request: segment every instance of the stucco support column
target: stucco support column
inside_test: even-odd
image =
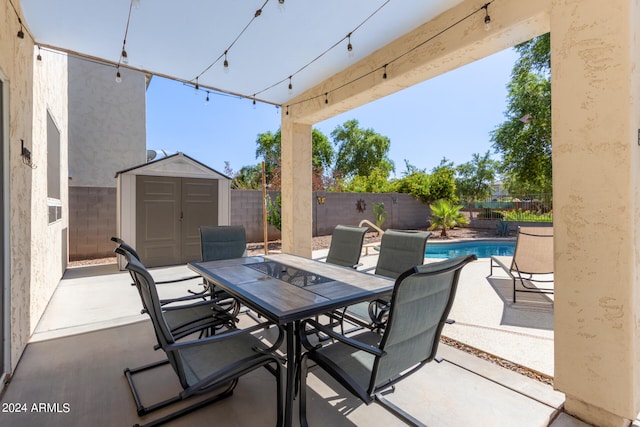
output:
[[[639,131],[640,123],[640,55],[639,42],[640,6],[638,0],[620,0],[611,4],[597,0],[553,0],[551,14],[554,205],[555,250],[555,387],[566,394],[566,412],[597,426],[626,426],[640,411],[639,306],[638,275],[640,240],[639,180],[640,160]]]
[[[282,203],[282,248],[284,252],[310,257],[312,253],[312,142],[311,134],[312,128],[311,124],[296,123],[292,115],[288,115],[283,110],[281,131]]]

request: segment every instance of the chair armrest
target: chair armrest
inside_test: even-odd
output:
[[[160,300],[160,304],[163,309],[169,309],[172,307],[165,307],[166,305],[174,303],[195,300],[203,300],[202,302],[212,302],[209,300],[204,300],[207,295],[201,295],[189,295],[181,297],[162,299]],[[184,306],[176,306],[176,308],[182,307]],[[196,304],[198,303],[193,303]]]
[[[374,355],[375,356],[382,356],[387,353],[376,347],[361,342],[338,333],[329,328],[328,328],[312,319],[307,319],[302,322],[300,328],[300,338],[304,346],[309,350],[313,350],[321,347],[321,345],[315,346],[310,345],[305,331],[304,333],[306,324],[310,324],[315,329],[324,333],[330,337],[335,339],[347,345]]]
[[[358,271],[364,272],[368,272],[373,270],[377,267],[373,266],[371,267],[369,267]]]
[[[205,337],[194,340],[182,342],[177,342],[165,346],[165,350],[179,350],[192,347],[209,344],[215,342],[231,339],[240,334],[249,334],[255,330],[262,329],[272,324],[270,323],[262,323],[246,329],[238,329],[230,330],[221,334]],[[277,347],[275,344],[267,349],[270,351],[277,349],[281,343],[284,336],[284,331],[281,326],[277,325],[279,332],[279,336],[276,341]]]
[[[202,276],[198,275],[194,275],[196,276],[192,276],[175,279],[162,281],[156,281],[155,283],[156,285],[161,284],[165,284],[176,283],[184,281],[199,279],[202,279]]]

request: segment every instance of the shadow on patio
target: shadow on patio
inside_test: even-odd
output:
[[[112,266],[68,270],[55,293],[2,398],[3,408],[18,404],[25,411],[2,414],[3,424],[12,426],[129,425],[154,419],[167,410],[161,410],[141,418],[137,416],[135,405],[123,373],[124,368],[139,366],[162,358],[162,354],[152,350],[155,340],[151,323],[139,314],[140,304],[135,288],[131,287],[128,272],[119,272]],[[446,360],[441,363],[432,363],[396,386],[395,392],[386,397],[429,426],[548,426],[576,426],[585,425],[561,412],[565,397],[548,386],[442,344],[438,354]],[[228,426],[266,426],[275,424],[275,380],[266,370],[258,370],[242,378],[231,397],[174,421],[170,425],[203,425],[213,423]],[[404,424],[377,404],[364,405],[321,371],[312,369],[309,375],[308,412],[310,425],[353,426],[399,426]],[[141,379],[141,392],[145,403],[168,396],[181,389],[169,367],[162,367]],[[189,274],[184,267],[155,268],[152,273],[159,279]],[[184,284],[160,288],[163,296],[184,294]],[[248,316],[243,316],[242,322],[253,322]],[[270,331],[261,331],[268,340]],[[466,292],[463,285],[458,294]]]

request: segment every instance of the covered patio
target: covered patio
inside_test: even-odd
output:
[[[27,426],[45,423],[49,426],[84,425],[127,425],[154,420],[167,409],[139,418],[123,372],[124,367],[140,366],[160,359],[164,355],[152,350],[155,340],[152,327],[146,315],[140,315],[140,300],[127,272],[118,271],[115,264],[70,268],[60,283],[18,366],[11,384],[2,399],[3,406],[18,402],[26,404],[27,411],[3,414],[3,419],[15,426]],[[443,344],[437,353],[445,361],[430,364],[398,385],[388,399],[427,425],[448,426],[476,425],[485,426],[533,426],[577,427],[586,425],[563,412],[564,395],[548,385]],[[472,306],[491,307],[495,299],[502,301],[502,296],[486,278],[488,259],[482,259],[473,263],[463,272],[452,314],[458,324],[448,325],[443,334],[460,339],[460,329],[485,329],[476,346],[499,349],[501,357],[516,359],[533,370],[544,370],[544,358],[548,363],[553,351],[540,345],[553,336],[547,325],[534,323],[517,326],[496,320],[490,321]],[[175,421],[170,425],[200,425],[214,420],[227,426],[271,425],[275,417],[274,379],[267,371],[260,370],[242,378],[233,396]],[[308,411],[310,425],[400,426],[405,424],[376,403],[366,407],[324,372],[312,369],[309,376]],[[163,399],[180,390],[175,377],[168,367],[142,378],[141,388],[145,403]],[[185,267],[153,268],[153,273],[159,280],[191,274]],[[520,336],[519,346],[527,348],[528,355],[512,355],[508,346],[494,346],[509,336]],[[184,294],[185,284],[159,285],[161,294],[169,297]],[[511,310],[549,309],[552,304],[539,301],[524,301]],[[365,266],[375,265],[376,255],[362,257]],[[240,325],[250,325],[255,321],[243,313]],[[271,331],[262,331],[257,334],[268,340],[274,337]],[[50,406],[35,410],[41,402]]]
[[[169,3],[142,2],[154,12],[149,19],[160,24],[156,42],[137,46],[181,67],[196,58],[201,65],[195,70],[171,71],[141,54],[133,56],[134,38],[127,38],[122,18],[88,9],[89,2],[70,1],[3,0],[0,47],[0,87],[2,98],[2,180],[3,218],[2,375],[6,380],[15,373],[3,400],[26,399],[21,393],[43,378],[48,387],[68,387],[70,405],[81,405],[71,394],[83,394],[85,403],[112,408],[110,398],[124,393],[89,395],[86,381],[73,384],[81,375],[69,373],[57,382],[55,376],[66,368],[86,369],[87,375],[97,370],[89,352],[73,367],[50,356],[34,365],[33,378],[27,372],[33,348],[62,344],[56,351],[79,347],[95,351],[94,342],[109,342],[96,334],[122,332],[116,329],[34,343],[47,314],[49,299],[65,266],[65,215],[47,223],[47,214],[65,213],[66,187],[57,195],[63,206],[48,206],[40,201],[47,199],[47,113],[59,113],[62,141],[66,136],[66,98],[58,96],[52,80],[65,81],[66,73],[46,75],[46,66],[64,61],[59,58],[35,68],[41,47],[79,54],[114,66],[114,77],[127,68],[169,76],[193,86],[218,90],[281,106],[282,116],[283,251],[311,257],[311,131],[313,124],[544,33],[551,32],[552,82],[555,294],[554,309],[554,387],[564,395],[564,411],[595,426],[628,426],[640,411],[640,337],[637,319],[640,311],[639,275],[640,255],[639,174],[640,76],[638,72],[640,5],[634,0],[619,0],[612,4],[591,0],[492,1],[418,2],[397,9],[388,22],[400,23],[387,33],[379,30],[386,20],[371,28],[361,55],[353,64],[343,58],[307,74],[296,75],[287,49],[276,53],[246,46],[249,53],[268,53],[257,65],[244,67],[245,72],[272,68],[282,78],[277,86],[266,87],[277,79],[272,73],[236,74],[235,83],[259,82],[256,87],[234,86],[218,74],[234,64],[232,44],[203,59],[201,54],[217,36],[212,29],[226,21],[236,26],[233,35],[262,14],[267,2],[257,2],[251,21],[235,3],[202,13]],[[310,5],[305,18],[274,28],[273,46],[283,46],[276,41],[299,41],[300,26],[319,22],[318,35],[347,15],[337,0],[319,14]],[[200,45],[180,38],[162,37],[171,28],[188,35],[191,27],[209,35]],[[343,43],[357,52],[357,22],[348,22]],[[422,412],[448,382],[441,379],[416,406]],[[103,24],[117,26],[117,46],[101,42]],[[502,398],[484,402],[482,410],[511,408]],[[356,403],[340,401],[333,410],[360,414]],[[475,423],[493,420],[490,413],[477,414],[475,407],[467,413]],[[311,417],[321,412],[326,401],[315,399]],[[65,183],[68,166],[64,155],[58,165]],[[144,343],[144,328],[126,327]],[[202,75],[208,64],[218,64],[216,74]],[[96,411],[73,411],[75,416],[93,417]],[[490,395],[476,388],[472,401]],[[130,10],[135,2],[122,0],[116,3]],[[105,383],[93,391],[107,393],[111,383]],[[80,26],[95,38],[74,34]],[[303,51],[314,43],[308,39],[306,45],[290,50]],[[541,413],[553,413],[559,406],[545,407]],[[176,8],[186,13],[180,26]],[[332,397],[331,391],[317,389],[313,392]],[[486,16],[491,17],[491,28],[485,30]],[[212,25],[208,17],[223,18]],[[81,340],[65,346],[65,339]],[[431,411],[448,406],[443,402]]]

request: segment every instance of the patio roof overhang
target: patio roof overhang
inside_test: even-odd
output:
[[[191,2],[187,5],[166,0],[124,0],[88,2],[77,0],[21,0],[26,35],[43,49],[52,48],[102,62],[114,67],[114,80],[119,66],[177,80],[204,91],[221,91],[281,106],[296,105],[298,109],[297,120],[313,123],[370,101],[372,94],[362,97],[341,93],[346,84],[357,92],[376,90],[372,97],[379,98],[519,43],[543,32],[548,26],[540,16],[548,14],[549,2],[512,2],[497,0],[405,0],[401,2],[387,0],[325,1],[321,3],[273,0],[253,0],[249,2]],[[448,37],[457,31],[457,44],[444,43],[439,40],[446,32]],[[483,28],[487,16],[491,19],[492,30],[486,33]],[[390,77],[381,84],[380,76],[387,70]],[[329,98],[336,109],[324,109]],[[469,42],[477,44],[470,50]]]

